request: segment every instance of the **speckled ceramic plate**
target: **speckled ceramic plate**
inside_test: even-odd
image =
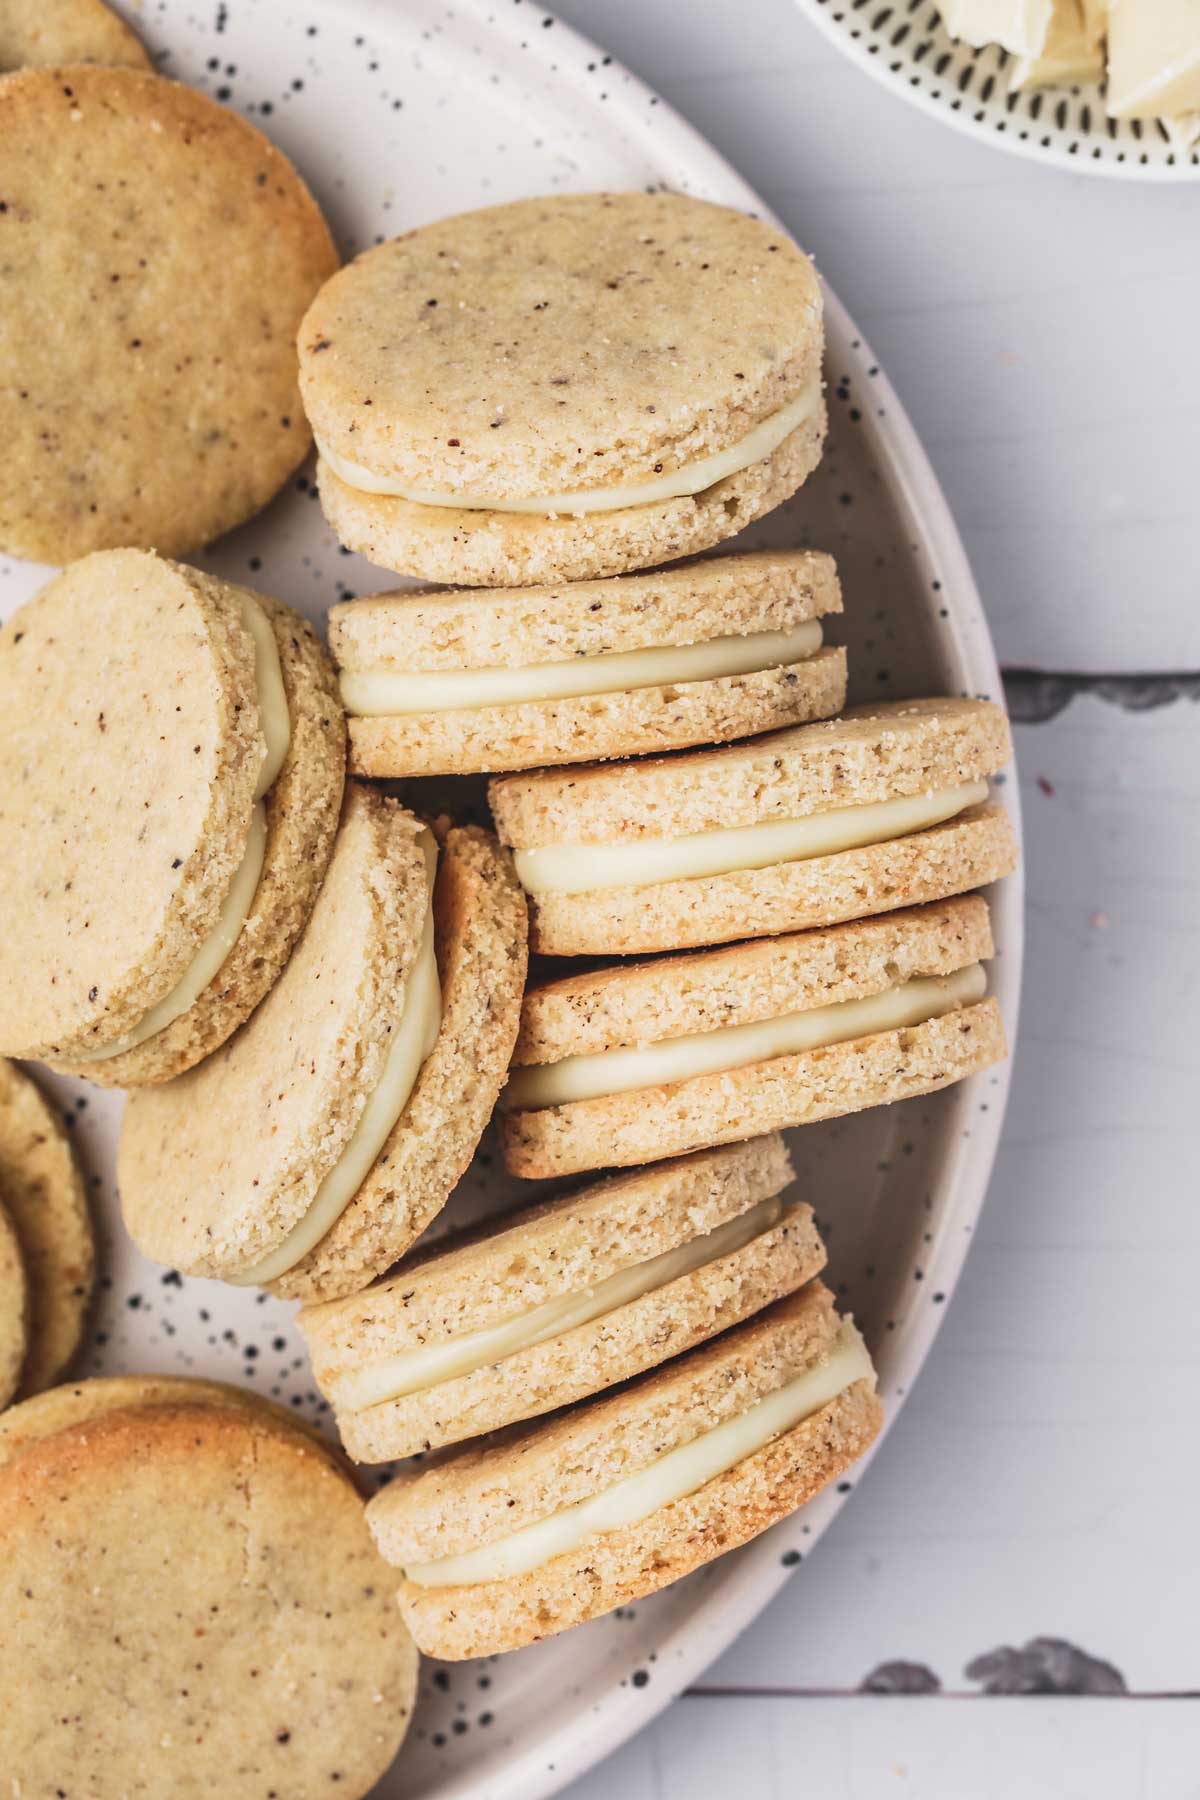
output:
[[[1015,153],[1077,171],[1131,179],[1169,181],[1200,180],[1200,144],[1188,148],[1172,140],[1165,126],[1154,120],[1115,121],[1105,112],[1103,84],[1091,81],[1012,94],[1008,87],[1014,59],[996,45],[979,48],[953,41],[943,29],[938,5],[929,0],[798,0],[797,4],[830,39],[864,70],[933,117]]]
[[[166,71],[198,84],[256,120],[289,151],[316,189],[347,253],[439,215],[539,191],[666,184],[751,210],[760,204],[728,166],[634,78],[537,7],[470,0],[303,0],[150,0],[136,19]],[[651,1601],[535,1649],[484,1665],[426,1666],[416,1727],[380,1799],[538,1800],[614,1748],[702,1670],[773,1595],[843,1504],[841,1488],[762,1539]],[[759,541],[815,543],[837,553],[846,589],[846,632],[858,698],[899,697],[942,689],[997,696],[1001,689],[988,632],[954,527],[920,446],[866,345],[833,295],[828,296],[830,443],[823,465],[800,498],[765,522]],[[884,1396],[893,1422],[939,1326],[986,1190],[1008,1081],[1003,1069],[931,1100],[795,1133],[798,1164],[830,1241],[834,1273],[877,1349]],[[103,1284],[82,1372],[185,1370],[242,1383],[322,1417],[287,1305],[162,1270],[141,1260],[121,1231],[113,1180],[119,1102],[76,1082],[48,1082],[74,1126],[103,1224]],[[339,549],[325,526],[306,475],[258,520],[214,548],[212,568],[263,587],[320,620],[332,600],[395,583]],[[1020,956],[1021,890],[1016,878],[995,895],[995,989],[1015,1030]],[[486,1146],[452,1207],[458,1215],[504,1204],[511,1197]],[[45,580],[46,570],[0,561],[0,606],[6,614]]]

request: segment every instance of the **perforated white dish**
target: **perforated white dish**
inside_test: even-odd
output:
[[[1076,171],[1129,179],[1164,181],[1200,181],[1200,145],[1184,151],[1174,144],[1159,121],[1115,121],[1105,113],[1102,84],[1096,82],[1010,93],[1009,78],[1014,59],[996,45],[979,48],[953,41],[942,27],[939,8],[929,0],[796,0],[796,4],[845,54],[885,86],[944,123],[1015,153]]]
[[[749,210],[765,209],[729,166],[632,76],[537,6],[476,0],[151,0],[131,16],[168,73],[195,83],[252,118],[275,138],[312,182],[346,254],[434,217],[534,192],[668,185]],[[774,1532],[648,1602],[522,1653],[483,1665],[425,1666],[415,1729],[378,1800],[539,1800],[615,1748],[702,1671],[790,1577],[844,1502],[846,1482]],[[856,699],[944,692],[1002,695],[992,644],[955,529],[928,463],[884,375],[835,296],[827,294],[830,444],[817,476],[750,541],[820,544],[839,558]],[[894,1423],[943,1317],[986,1190],[1004,1108],[1008,1071],[1001,1067],[941,1096],[792,1134],[804,1194],[811,1196],[831,1247],[831,1275],[860,1318],[876,1353],[889,1420]],[[243,1384],[326,1420],[286,1304],[157,1268],[139,1257],[121,1228],[113,1170],[121,1101],[80,1083],[44,1078],[74,1128],[101,1220],[103,1284],[79,1372],[188,1371]],[[204,561],[213,569],[275,594],[320,622],[334,600],[395,586],[395,579],[340,551],[317,506],[309,468],[253,523],[222,541]],[[995,893],[993,988],[1015,1033],[1021,951],[1020,876]],[[487,1142],[449,1210],[455,1217],[508,1204],[514,1196]],[[0,614],[6,616],[49,572],[0,558]],[[999,786],[1016,819],[1015,782]]]

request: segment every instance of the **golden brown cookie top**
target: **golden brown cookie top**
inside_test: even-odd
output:
[[[800,725],[727,746],[629,762],[584,765],[497,777],[489,785],[489,799],[501,840],[517,848],[675,836],[778,819],[798,818],[834,808],[872,803],[978,781],[1002,768],[1013,753],[1004,709],[988,701],[945,697],[852,708],[837,719]]]
[[[821,295],[813,266],[781,231],[747,215],[678,194],[661,192],[554,196],[520,201],[438,221],[368,251],[325,285],[303,321],[299,337],[302,391],[315,434],[338,456],[418,489],[524,498],[650,479],[727,448],[803,391],[820,372]]]
[[[0,915],[0,1050],[20,1055],[67,1055],[116,1041],[173,989],[213,926],[247,844],[255,788],[266,752],[259,711],[254,638],[245,621],[243,591],[146,552],[98,552],[66,569],[0,629]]]
[[[173,1405],[119,1409],[34,1442],[0,1473],[0,1539],[14,1590],[0,1644],[0,1683],[6,1695],[5,1758],[30,1792],[75,1791],[103,1800],[145,1791],[261,1798],[270,1789],[300,1800],[341,1792],[362,1797],[391,1761],[411,1717],[416,1656],[395,1604],[392,1579],[372,1546],[358,1493],[323,1450],[242,1408]],[[69,1709],[52,1675],[30,1679],[29,1671],[76,1668]]]
[[[5,0],[0,12],[0,74],[27,67],[92,64],[150,70],[152,61],[137,36],[102,0],[32,0]]]
[[[338,261],[320,211],[292,165],[258,131],[199,92],[134,69],[81,68],[21,70],[0,80],[0,162],[5,174],[0,230],[0,438],[5,443],[6,477],[0,502],[0,549],[55,564],[98,548],[137,544],[175,554],[196,548],[259,511],[301,460],[310,442],[297,387],[295,333],[300,317]]]

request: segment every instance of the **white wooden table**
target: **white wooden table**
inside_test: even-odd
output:
[[[1200,1308],[1200,554],[1200,188],[1166,191],[1056,174],[962,139],[894,99],[836,55],[788,0],[559,0],[558,10],[656,86],[741,168],[814,255],[875,346],[932,456],[964,534],[1009,676],[1027,818],[1030,938],[1024,1020],[1006,1138],[981,1231],[949,1318],[910,1407],[838,1526],[765,1617],[655,1726],[572,1791],[573,1800],[724,1800],[731,1792],[779,1800],[1195,1800],[1200,1794]],[[1126,1692],[1086,1698],[1019,1690],[1060,1685]],[[862,1692],[864,1685],[935,1690],[902,1697]]]

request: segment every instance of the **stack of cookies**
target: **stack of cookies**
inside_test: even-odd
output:
[[[80,443],[69,480],[28,483],[0,514],[0,542],[74,560],[0,633],[0,1050],[128,1090],[118,1175],[126,1225],[142,1251],[175,1269],[290,1296],[350,1457],[371,1464],[438,1450],[375,1496],[366,1514],[419,1647],[452,1658],[518,1647],[635,1599],[750,1538],[818,1492],[870,1446],[882,1423],[869,1351],[820,1278],[826,1254],[782,1131],[945,1087],[1004,1056],[983,887],[1013,867],[1013,835],[987,784],[1011,755],[1005,715],[988,702],[941,697],[846,711],[847,655],[826,638],[843,604],[833,559],[813,549],[713,551],[797,490],[819,461],[825,433],[820,286],[806,257],[765,222],[678,195],[651,192],[531,200],[437,223],[372,250],[319,286],[317,236],[295,224],[289,306],[307,286],[296,379],[317,446],[320,499],[342,543],[427,584],[334,607],[329,648],[288,607],[170,559],[265,500],[308,435],[298,407],[251,485],[231,471],[222,435],[189,502],[177,479],[189,446],[173,439],[158,476],[125,497],[116,544],[109,470]],[[49,1438],[26,1408],[19,1464],[88,1483],[129,1458],[145,1460],[129,1502],[172,1511],[175,1458],[192,1432],[205,1480],[241,1467],[254,1434],[287,1462],[278,1424],[202,1395],[155,1390],[79,1400],[60,1390]],[[502,1159],[515,1179],[588,1178],[472,1230],[417,1246],[470,1163],[498,1104]],[[63,1362],[71,1337],[0,1213],[0,1388],[26,1356],[27,1291],[55,1324],[34,1387]],[[488,775],[492,829],[375,783]],[[149,75],[109,71],[111,159]],[[275,1500],[285,1547],[295,1472],[280,1465]],[[296,371],[264,353],[257,393]],[[50,103],[28,75],[20,104]],[[143,412],[158,393],[149,356]]]
[[[492,820],[528,902],[534,955],[583,960],[581,974],[533,971],[501,1107],[499,1141],[512,1176],[592,1180],[408,1257],[382,1282],[304,1307],[299,1322],[350,1455],[372,1463],[437,1449],[436,1465],[401,1474],[367,1509],[382,1552],[404,1570],[400,1604],[421,1647],[446,1658],[518,1647],[652,1591],[793,1510],[870,1445],[881,1420],[868,1353],[819,1278],[826,1255],[808,1206],[787,1195],[794,1174],[781,1130],[943,1088],[1004,1056],[1003,1027],[985,977],[992,946],[986,901],[971,892],[1012,869],[1014,837],[987,784],[1012,754],[1004,712],[983,701],[940,699],[846,711],[847,658],[825,635],[843,605],[833,560],[812,549],[707,553],[792,493],[817,464],[824,436],[820,289],[805,257],[767,224],[678,196],[651,193],[524,202],[445,222],[372,250],[325,285],[300,328],[301,386],[318,445],[320,497],[343,543],[430,585],[338,605],[329,620],[356,777],[489,776]]]

